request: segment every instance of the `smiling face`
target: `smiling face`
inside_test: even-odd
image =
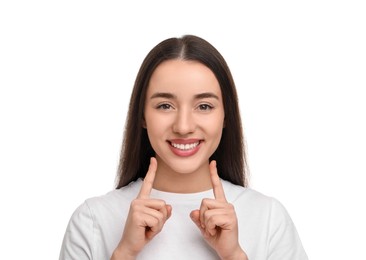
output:
[[[200,176],[209,176],[208,168],[209,158],[214,152],[218,146],[221,138],[224,121],[224,112],[221,89],[215,76],[211,70],[204,65],[195,61],[169,60],[160,64],[153,73],[148,86],[144,112],[145,124],[150,142],[155,152],[158,163],[158,169],[157,176],[164,176],[168,178],[174,176],[192,176],[196,179]]]

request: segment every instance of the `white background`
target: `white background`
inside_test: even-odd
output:
[[[365,160],[366,134],[365,116],[366,58],[366,11],[364,1],[330,1],[320,0],[298,1],[225,1],[139,1],[1,1],[0,8],[0,208],[0,236],[1,242],[0,259],[57,259],[66,225],[74,209],[87,198],[105,193],[113,189],[129,96],[138,68],[148,51],[164,38],[196,33],[216,46],[226,59],[232,71],[239,93],[251,173],[251,187],[280,200],[293,218],[310,259],[366,259],[365,242],[366,225],[364,176],[366,172]]]

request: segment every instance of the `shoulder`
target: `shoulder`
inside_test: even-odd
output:
[[[251,234],[251,239],[247,241],[245,236],[243,244],[251,248],[256,248],[261,240],[266,246],[266,250],[271,257],[270,259],[308,259],[303,248],[295,226],[289,214],[281,202],[275,198],[266,195],[250,188],[245,188],[226,181],[222,181],[226,196],[228,201],[234,205],[239,222],[239,231],[244,234]],[[254,242],[252,237],[255,237]]]
[[[105,210],[109,211],[113,211],[119,209],[119,210],[124,207],[129,207],[130,203],[137,195],[140,189],[141,183],[140,178],[138,181],[132,182],[128,185],[119,189],[112,190],[105,194],[98,196],[93,197],[86,199],[81,207],[85,209],[84,210],[88,209],[93,214],[100,212],[104,212]]]
[[[73,213],[71,217],[66,231],[64,236],[63,243],[60,255],[60,259],[108,259],[107,255],[112,251],[114,246],[118,243],[123,226],[121,225],[122,221],[128,214],[130,202],[136,195],[141,185],[141,181],[138,180],[120,189],[113,190],[103,195],[86,199]],[[104,243],[105,247],[101,247]]]
[[[228,200],[234,203],[239,200],[240,201],[244,201],[248,203],[256,203],[256,204],[260,203],[262,206],[266,204],[269,205],[275,201],[275,199],[260,192],[250,188],[243,187],[239,185],[232,184],[231,182],[224,180],[222,180],[223,187]]]
[[[228,201],[233,204],[236,208],[241,209],[245,212],[250,212],[251,216],[256,215],[266,216],[267,218],[276,219],[280,218],[284,221],[291,221],[286,209],[280,201],[273,197],[264,194],[258,191],[251,188],[247,188],[237,185],[235,185],[227,181],[222,180],[223,187]]]

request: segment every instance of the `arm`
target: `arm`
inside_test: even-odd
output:
[[[152,158],[149,169],[146,175],[140,191],[136,199],[132,201],[121,240],[112,255],[111,260],[121,260],[134,259],[149,241],[153,239],[162,229],[166,221],[171,215],[172,208],[163,201],[155,199],[151,199],[150,196],[154,180],[157,167],[157,163],[155,158]]]
[[[273,199],[272,206],[270,224],[269,233],[270,231],[270,236],[268,256],[268,260],[290,260],[294,259],[299,260],[308,260],[307,256],[301,242],[295,226],[287,211],[279,201]]]
[[[80,260],[89,260],[93,258],[93,249],[92,245],[93,233],[93,221],[90,210],[86,202],[78,207],[73,214],[70,220],[64,236],[59,258],[61,260],[77,259]]]
[[[221,182],[217,173],[216,162],[212,161],[210,164],[210,173],[215,199],[203,199],[200,208],[191,212],[191,218],[200,230],[205,240],[217,253],[221,259],[247,260],[248,259],[246,254],[240,246],[238,239],[238,224],[234,206],[227,202]]]

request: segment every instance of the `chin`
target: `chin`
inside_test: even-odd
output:
[[[196,163],[192,163],[191,161],[187,161],[183,162],[182,161],[174,163],[173,162],[173,167],[170,167],[173,171],[179,174],[186,174],[184,175],[192,174],[199,171],[199,169],[203,167],[202,166],[200,167],[200,165]]]
[[[205,162],[207,162],[207,167],[208,165],[208,157],[207,160],[201,158],[202,156],[181,157],[171,156],[173,157],[167,156],[169,157],[159,157],[158,166],[159,168],[159,162],[163,168],[169,169],[174,172],[178,174],[182,174],[187,175],[192,174],[198,172],[205,167]]]

